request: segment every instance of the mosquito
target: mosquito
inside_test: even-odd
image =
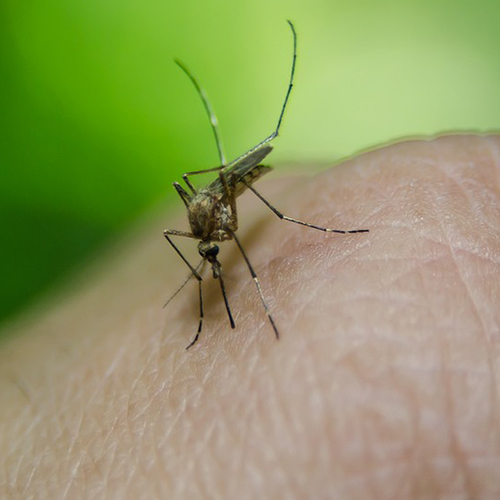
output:
[[[278,340],[280,335],[263,293],[258,277],[236,234],[238,227],[238,220],[236,199],[248,189],[270,209],[280,219],[325,232],[342,234],[367,233],[369,229],[344,230],[325,228],[284,215],[263,197],[252,185],[273,168],[261,163],[271,152],[273,148],[270,144],[278,135],[293,86],[297,55],[297,36],[295,28],[291,21],[287,21],[293,34],[293,56],[289,83],[275,130],[261,142],[231,162],[227,164],[219,131],[217,118],[205,92],[196,79],[183,63],[175,61],[191,81],[202,101],[211,124],[219,155],[220,163],[218,167],[184,173],[182,178],[189,192],[176,182],[172,184],[186,206],[191,232],[168,229],[164,231],[164,237],[190,270],[190,275],[174,296],[180,291],[193,275],[198,282],[199,304],[199,317],[198,328],[195,336],[186,349],[190,349],[198,341],[202,331],[204,314],[202,284],[203,280],[202,275],[207,263],[211,266],[213,278],[218,280],[231,328],[235,329],[235,324],[229,303],[223,277],[221,264],[218,259],[219,243],[229,240],[234,240],[250,272],[270,324]],[[172,240],[173,236],[195,239],[199,240],[198,251],[202,259],[196,267],[191,264]],[[204,188],[196,189],[188,177],[218,171],[218,177]]]

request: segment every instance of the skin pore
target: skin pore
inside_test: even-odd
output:
[[[197,284],[193,279],[165,310],[161,307],[189,272],[162,237],[164,227],[185,229],[185,218],[159,217],[140,226],[50,302],[24,320],[20,320],[0,346],[0,498],[13,499],[313,498],[318,499],[488,499],[500,496],[500,136],[459,136],[398,143],[361,155],[311,177],[265,178],[255,187],[284,214],[317,224],[340,229],[369,228],[370,233],[347,235],[327,234],[279,220],[249,191],[239,201],[239,237],[259,277],[262,289],[282,336],[277,342],[243,259],[232,241],[221,245],[220,260],[237,329],[231,330],[218,284],[207,271],[204,276],[205,320],[199,343],[186,352],[198,325]],[[193,264],[197,263],[196,243],[179,241]]]

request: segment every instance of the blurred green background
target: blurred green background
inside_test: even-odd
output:
[[[272,162],[307,159],[329,161],[405,136],[433,134],[450,130],[500,129],[500,1],[390,0],[386,1],[278,0],[231,1],[103,0],[4,0],[0,5],[0,214],[2,234],[0,249],[0,323],[14,316],[105,244],[111,237],[161,199],[177,203],[171,184],[183,171],[216,166],[217,152],[201,103],[189,81],[173,63],[174,56],[184,61],[201,80],[217,112],[228,157],[235,157],[273,131],[286,88],[291,58],[292,41],[286,18],[294,21],[299,38],[296,84]]]

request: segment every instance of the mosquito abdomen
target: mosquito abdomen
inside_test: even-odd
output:
[[[250,170],[242,176],[238,180],[235,185],[234,192],[236,197],[240,196],[248,187],[244,183],[251,185],[261,178],[264,175],[272,170],[272,167],[263,165],[257,165]]]

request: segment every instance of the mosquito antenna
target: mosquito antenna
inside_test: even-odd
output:
[[[191,272],[187,277],[183,283],[177,290],[168,300],[164,305],[163,308],[166,308],[167,306],[177,295],[186,285],[195,275]],[[199,270],[206,261],[205,260],[201,260],[199,264],[198,264],[195,269],[198,273]]]
[[[293,24],[289,19],[287,21],[292,31],[293,37],[293,55],[291,72],[289,84],[281,111],[276,129],[274,133],[269,137],[273,138],[277,136],[280,128],[286,107],[293,87],[293,83],[295,71],[297,54],[297,36],[295,28]]]
[[[289,19],[287,21],[292,31],[293,39],[293,52],[292,65],[289,83],[278,121],[275,131],[262,141],[248,151],[241,155],[230,163],[229,166],[234,165],[261,148],[266,144],[270,142],[278,136],[281,125],[288,102],[293,86],[297,55],[297,36],[295,28],[293,24]]]
[[[221,138],[218,127],[218,121],[215,113],[212,108],[209,100],[207,95],[205,91],[200,85],[197,80],[184,64],[177,59],[174,59],[175,63],[180,67],[189,78],[195,87],[199,95],[203,102],[204,106],[209,118],[214,135],[218,150],[220,161],[221,166],[226,165],[226,161]]]
[[[220,284],[223,297],[226,308],[230,322],[231,328],[233,329],[235,328],[235,324],[230,308],[222,275],[222,273],[219,266],[218,278],[220,283]]]

